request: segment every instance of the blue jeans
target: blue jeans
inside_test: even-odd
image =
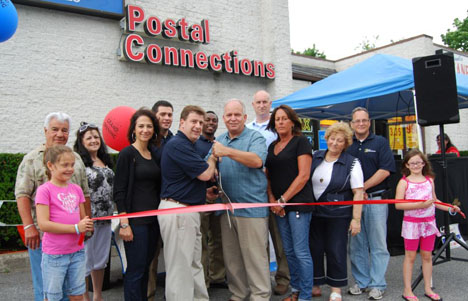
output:
[[[42,272],[41,264],[42,260],[42,242],[38,248],[33,250],[33,249],[28,248],[31,270],[34,294],[34,301],[43,301],[44,299],[43,285]],[[68,297],[63,295],[62,301],[68,301]],[[63,290],[65,292],[65,285]]]
[[[350,257],[352,274],[356,282],[360,288],[377,288],[384,291],[386,287],[385,275],[390,256],[388,251],[386,242],[387,230],[388,204],[380,205],[364,205],[362,210],[361,227],[361,232],[350,239]],[[373,199],[381,199],[380,197]]]
[[[154,256],[156,247],[157,240],[159,236],[159,228],[157,222],[156,223],[140,225],[131,225],[131,229],[133,233],[133,240],[130,242],[124,242],[127,262],[127,267],[124,278],[124,297],[126,301],[134,300],[136,301],[147,300],[147,292],[149,272],[149,267]]]
[[[282,239],[284,252],[286,256],[289,268],[291,278],[290,283],[293,292],[299,291],[299,300],[311,300],[312,296],[313,276],[313,263],[309,247],[309,232],[312,213],[308,212],[299,212],[297,215],[296,211],[290,211],[283,217],[276,216],[277,223],[280,233]]]
[[[32,249],[28,248],[31,270],[33,286],[34,294],[34,301],[43,301],[44,299],[43,287],[42,274],[41,264],[42,258],[42,244],[36,249]]]
[[[42,277],[44,286],[44,299],[51,301],[60,301],[65,293],[68,296],[80,296],[84,294],[86,289],[85,278],[85,270],[86,264],[84,248],[73,253],[53,255],[44,253],[42,256],[42,263],[41,265],[43,273]],[[64,283],[67,283],[67,291],[63,291]]]

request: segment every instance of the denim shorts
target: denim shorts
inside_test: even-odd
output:
[[[44,298],[50,301],[61,300],[64,295],[62,291],[63,285],[65,283],[66,290],[65,295],[70,296],[77,296],[85,293],[85,254],[84,249],[70,254],[56,255],[50,255],[43,252],[41,265],[42,270]]]

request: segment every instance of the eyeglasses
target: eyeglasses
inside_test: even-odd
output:
[[[419,162],[412,162],[407,164],[411,166],[413,167],[422,166],[426,165],[425,164],[425,162],[421,161]]]
[[[90,123],[85,122],[81,122],[80,124],[79,133],[83,133],[84,132],[89,128],[94,129],[98,129],[98,126],[95,125]]]
[[[371,120],[367,119],[362,119],[358,120],[356,120],[350,121],[354,124],[365,124],[369,122]]]

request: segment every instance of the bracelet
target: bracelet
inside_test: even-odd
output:
[[[80,233],[79,229],[77,224],[74,225],[76,233],[78,236]]]
[[[352,220],[356,220],[358,222],[362,221],[361,220],[361,218],[352,218]]]
[[[286,202],[283,197],[282,194],[278,200],[277,201],[279,205],[280,203],[280,205],[279,206],[283,208],[286,206],[282,205],[281,204],[286,203]]]
[[[448,211],[451,216],[455,216],[457,213],[457,212],[452,210],[452,208],[448,208],[450,209]]]
[[[23,226],[23,229],[26,230],[34,226],[34,224],[29,224],[25,226]]]

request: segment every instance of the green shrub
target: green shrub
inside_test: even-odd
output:
[[[25,154],[0,154],[0,200],[15,200],[14,191],[17,169],[24,155]],[[24,249],[24,246],[18,233],[16,227],[0,227],[0,248],[12,250]],[[21,224],[21,220],[17,208],[16,203],[4,203],[0,209],[0,221],[7,224]]]

